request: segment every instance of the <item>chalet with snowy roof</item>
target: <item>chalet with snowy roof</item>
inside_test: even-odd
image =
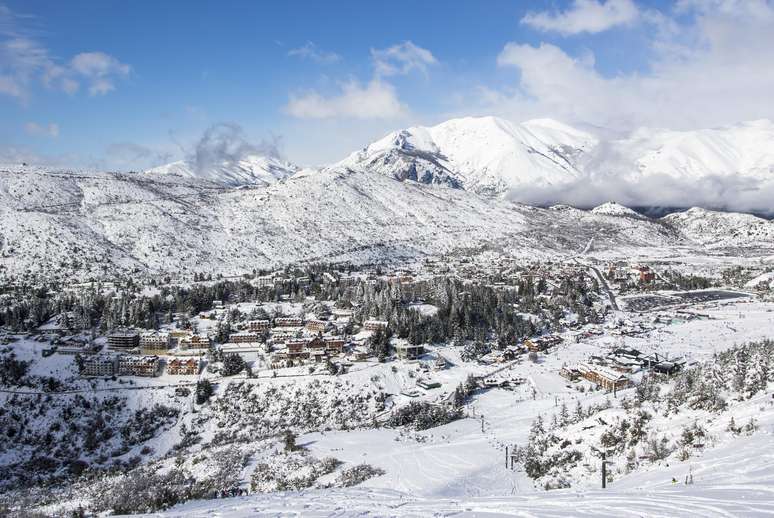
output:
[[[310,350],[325,350],[326,346],[325,341],[319,337],[315,337],[310,340],[306,342],[306,348]]]
[[[309,353],[306,350],[306,340],[300,339],[296,339],[292,340],[285,341],[285,343],[287,350],[287,354],[289,359],[305,359],[309,357]]]
[[[577,366],[577,370],[583,378],[609,391],[620,390],[628,387],[631,383],[628,377],[604,366],[581,363]]]
[[[564,366],[559,370],[559,375],[571,381],[575,381],[581,377],[581,373],[579,369],[575,367],[568,366]]]
[[[325,344],[325,348],[329,355],[335,355],[340,354],[343,352],[345,345],[345,340],[339,338],[333,337],[327,337],[323,339]]]

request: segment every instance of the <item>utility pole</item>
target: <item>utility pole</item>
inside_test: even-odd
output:
[[[606,453],[603,449],[601,452],[602,464],[602,488],[605,489],[606,487],[606,474],[607,476],[606,467]]]

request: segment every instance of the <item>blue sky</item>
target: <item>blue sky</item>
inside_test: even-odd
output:
[[[698,127],[773,116],[771,96],[774,11],[770,2],[721,0],[640,3],[633,0],[579,0],[536,2],[250,2],[117,2],[95,1],[59,2],[27,0],[0,4],[0,158],[60,162],[87,167],[138,169],[186,156],[209,126],[224,122],[240,125],[245,141],[276,143],[282,156],[306,166],[333,161],[394,129],[417,124],[433,124],[454,116],[494,114],[517,121],[540,116],[552,117],[574,124],[591,124],[622,132],[641,126]]]

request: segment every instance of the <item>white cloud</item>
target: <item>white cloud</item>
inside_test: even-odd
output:
[[[527,13],[520,22],[542,31],[557,32],[564,35],[572,35],[582,33],[599,33],[617,26],[632,24],[639,18],[640,12],[632,0],[574,0],[572,6],[564,11]]]
[[[334,52],[326,51],[320,48],[310,40],[306,44],[298,48],[293,49],[288,52],[288,56],[298,57],[302,59],[308,59],[319,64],[330,64],[335,63],[341,60],[341,56]]]
[[[353,79],[339,84],[341,92],[326,96],[314,90],[302,93],[291,93],[289,101],[285,108],[286,112],[296,118],[311,119],[394,119],[406,116],[409,112],[408,108],[400,101],[395,86],[384,80],[386,76],[405,75],[415,70],[427,75],[427,67],[438,62],[429,50],[419,47],[409,40],[384,49],[371,49],[371,55],[374,68],[373,78],[366,85]]]
[[[16,98],[23,102],[28,100],[32,88],[36,83],[71,94],[76,93],[80,88],[82,82],[86,82],[90,95],[98,95],[106,93],[114,89],[116,80],[127,76],[130,72],[130,66],[103,52],[90,52],[77,54],[68,62],[63,63],[53,57],[47,48],[34,38],[26,34],[19,25],[19,18],[5,6],[0,12],[0,93]]]
[[[24,126],[25,132],[32,136],[40,136],[54,138],[58,138],[60,131],[60,129],[57,123],[40,124],[33,122],[27,122]]]
[[[551,116],[571,123],[583,122],[625,130],[643,126],[655,126],[685,129],[715,126],[764,117],[774,118],[774,52],[774,7],[764,1],[730,2],[683,3],[681,15],[691,18],[676,30],[659,31],[653,35],[653,58],[646,71],[606,76],[597,71],[592,57],[575,58],[557,46],[545,43],[535,46],[508,42],[498,57],[498,65],[518,69],[519,79],[515,92],[487,93],[488,110],[518,119],[534,116]]]
[[[436,59],[430,51],[416,45],[410,41],[406,41],[392,46],[385,49],[371,49],[371,54],[374,64],[376,75],[381,77],[402,74],[404,75],[416,70],[427,76],[427,67],[437,63]]]
[[[291,94],[290,99],[285,109],[291,115],[298,118],[316,119],[337,118],[367,119],[372,118],[395,118],[407,114],[407,108],[399,101],[395,88],[391,85],[378,79],[374,79],[366,85],[361,85],[356,79],[341,84],[341,93],[326,97],[315,91],[299,94]]]

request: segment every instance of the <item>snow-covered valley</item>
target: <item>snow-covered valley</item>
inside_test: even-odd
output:
[[[565,204],[536,207],[514,202],[509,191],[585,181],[600,141],[592,135],[545,119],[516,125],[490,117],[398,131],[331,166],[305,170],[273,158],[253,156],[202,169],[187,161],[141,173],[70,171],[16,165],[0,168],[0,392],[3,404],[0,511],[48,514],[152,512],[172,516],[325,515],[566,515],[569,505],[579,514],[610,516],[755,515],[773,512],[769,443],[774,427],[772,372],[774,222],[757,216],[695,207],[653,219],[613,200],[585,210]],[[769,157],[747,141],[767,138],[768,124],[761,122],[691,135],[644,134],[615,146],[643,153],[636,175],[697,178],[738,174],[766,183]],[[600,490],[601,448],[606,451],[607,489]],[[724,160],[703,148],[723,140]],[[139,345],[157,339],[166,344],[161,350]],[[133,339],[131,351],[110,340]]]

